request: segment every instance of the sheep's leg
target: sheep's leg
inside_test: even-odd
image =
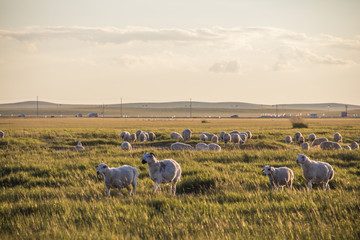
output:
[[[110,187],[106,186],[107,192],[107,197],[110,197]]]
[[[292,190],[292,180],[291,182],[290,180],[289,185],[290,190]]]
[[[160,189],[159,184],[157,181],[153,189],[152,193],[154,194],[158,187],[159,187]]]
[[[134,182],[133,182],[132,186],[133,184],[133,194],[136,195],[136,191],[137,183],[136,181]]]
[[[323,186],[324,190],[330,190],[330,186],[329,186],[328,182],[329,181],[325,182]]]
[[[131,189],[129,185],[126,186],[126,187],[128,191],[128,196],[131,196]]]
[[[172,187],[172,193],[175,197],[176,191],[176,183],[174,183],[174,185]]]
[[[312,186],[313,179],[312,181],[312,179],[308,182],[307,186],[307,190],[311,190]]]

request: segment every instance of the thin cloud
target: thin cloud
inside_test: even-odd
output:
[[[241,65],[239,61],[235,60],[230,60],[232,61],[223,61],[214,63],[209,69],[209,71],[213,72],[228,73],[241,73]]]

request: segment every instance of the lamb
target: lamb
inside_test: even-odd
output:
[[[285,137],[285,143],[289,144],[293,144],[293,142],[291,136],[290,137],[289,135]]]
[[[139,175],[139,174],[138,170],[134,167],[127,165],[122,166],[117,168],[109,168],[107,164],[102,163],[97,166],[95,166],[99,169],[97,171],[97,175],[102,174],[104,175],[104,180],[107,191],[107,195],[109,198],[110,194],[110,188],[117,188],[118,190],[118,195],[121,196],[121,189],[123,188],[127,188],[129,196],[130,196],[131,192],[131,190],[129,186],[131,184],[133,187],[133,192],[134,196],[136,193],[137,179]]]
[[[131,151],[132,150],[132,146],[129,142],[125,141],[121,144],[121,149],[125,151]]]
[[[359,144],[354,141],[355,142],[352,142],[350,146],[352,150],[353,149],[359,149]]]
[[[200,140],[203,141],[207,141],[208,139],[207,134],[206,136],[203,132],[201,135],[200,133]]]
[[[173,150],[194,150],[194,149],[191,145],[179,142],[178,142],[171,144],[170,149]]]
[[[197,143],[195,147],[195,148],[197,151],[201,151],[204,150],[209,151],[209,146],[205,143]]]
[[[342,137],[340,133],[336,132],[334,135],[334,142],[342,142]]]
[[[312,143],[312,147],[320,145],[322,142],[326,142],[329,140],[326,138],[316,138]]]
[[[230,134],[229,133],[225,133],[223,137],[223,138],[225,145],[230,142],[231,142],[231,138],[232,138]]]
[[[149,135],[149,141],[155,141],[156,137],[155,133],[151,132],[147,134]]]
[[[221,131],[219,135],[219,141],[223,142],[221,141],[223,141],[224,134],[227,132]],[[360,138],[359,137],[359,139],[360,139]]]
[[[141,160],[142,160],[142,164],[146,164],[147,163],[150,174],[150,178],[155,182],[155,185],[152,192],[154,194],[157,189],[161,183],[169,183],[171,184],[171,188],[170,190],[175,197],[176,191],[176,185],[181,179],[181,168],[180,166],[175,160],[171,159],[167,159],[160,161],[157,160],[155,154],[153,153],[145,153]]]
[[[217,144],[213,143],[211,143],[207,146],[209,146],[209,150],[212,151],[216,151],[220,152],[221,151],[221,147]]]
[[[314,133],[310,133],[312,134],[309,134],[308,140],[311,142],[312,142],[316,139],[316,135]]]
[[[129,141],[130,139],[130,135],[132,134],[128,133],[130,132],[125,131],[121,132],[120,137],[123,141]]]
[[[5,136],[4,132],[0,130],[0,138],[3,138]]]
[[[302,151],[303,150],[309,150],[310,148],[310,147],[309,143],[305,142],[301,144]]]
[[[174,132],[170,134],[170,138],[173,139],[180,141],[183,141],[184,140],[182,136],[178,133],[176,132]]]
[[[332,142],[328,141],[326,142],[322,142],[320,145],[321,149],[326,150],[341,149],[341,147],[339,143],[336,142]]]
[[[83,146],[81,141],[78,141],[77,145],[75,146],[75,150],[80,151],[81,151],[85,150],[84,146]]]
[[[182,132],[182,136],[185,142],[186,141],[187,141],[191,139],[192,133],[190,129],[186,129]]]
[[[294,141],[298,143],[299,137],[303,135],[299,132],[296,132],[294,135]]]
[[[218,143],[218,138],[215,134],[211,139],[211,142],[216,143]]]
[[[269,180],[272,190],[277,190],[280,186],[283,191],[283,186],[288,186],[291,190],[292,188],[292,183],[294,178],[294,174],[292,170],[290,168],[284,167],[276,168],[266,165],[263,170],[264,175],[268,175]]]
[[[137,139],[136,133],[134,133],[130,135],[129,140],[131,142],[135,142]]]
[[[300,154],[297,158],[296,162],[302,166],[303,171],[303,175],[307,182],[307,188],[309,191],[312,187],[312,183],[323,183],[323,188],[329,190],[330,188],[328,182],[333,179],[334,175],[334,171],[331,165],[325,162],[315,161],[309,159],[306,155],[302,154]]]

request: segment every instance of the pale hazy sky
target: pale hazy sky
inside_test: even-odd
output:
[[[98,0],[0,0],[0,103],[17,102],[38,99],[58,103],[88,103],[101,104],[119,103],[121,96],[124,102],[154,102],[191,100],[216,102],[235,101],[264,104],[310,103],[334,102],[360,105],[360,0],[304,0],[300,1],[278,0],[136,0],[129,1],[111,0],[102,1]]]

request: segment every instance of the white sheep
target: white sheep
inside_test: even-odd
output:
[[[75,150],[81,151],[85,150],[84,146],[83,146],[81,141],[78,141],[77,145],[75,146]]]
[[[216,151],[220,152],[221,151],[221,147],[217,144],[213,143],[211,143],[207,146],[209,146],[209,150],[212,151]]]
[[[136,133],[134,133],[130,135],[129,140],[131,142],[135,142],[137,139]]]
[[[121,149],[125,151],[131,151],[132,150],[132,146],[129,142],[125,141],[121,144]]]
[[[186,141],[191,140],[192,133],[190,129],[186,129],[182,132],[182,136],[185,142]]]
[[[216,143],[218,143],[218,136],[215,135],[211,138],[211,142]]]
[[[148,140],[148,136],[145,132],[141,132],[139,135],[138,141],[141,142],[146,142]]]
[[[248,139],[251,139],[253,136],[251,132],[249,131],[244,132],[247,133],[248,137]]]
[[[120,137],[123,141],[129,141],[130,139],[130,135],[132,134],[128,133],[130,132],[125,131],[121,132]]]
[[[156,193],[155,192],[161,183],[172,183],[170,191],[171,191],[174,196],[176,192],[176,185],[181,179],[181,168],[180,166],[175,160],[171,159],[167,159],[160,161],[157,160],[155,154],[153,153],[145,153],[141,160],[142,160],[143,165],[147,163],[150,174],[150,177],[155,183],[152,193]]]
[[[227,133],[225,131],[221,131],[219,135],[219,141],[222,142],[223,142],[223,138],[225,133]]]
[[[303,135],[299,132],[296,132],[294,135],[294,140],[297,144],[298,143],[299,137]]]
[[[305,142],[301,144],[301,149],[304,150],[309,150],[310,148],[310,147],[309,143]]]
[[[310,133],[312,134],[309,134],[308,140],[311,142],[312,142],[316,139],[316,135],[314,133]]]
[[[197,143],[195,147],[196,150],[199,151],[206,150],[204,151],[209,151],[209,146],[205,143]]]
[[[327,163],[323,162],[310,160],[306,155],[302,154],[300,154],[297,158],[296,162],[302,166],[303,171],[303,175],[307,182],[307,188],[309,191],[312,187],[312,183],[323,183],[323,188],[329,190],[330,188],[328,182],[333,179],[334,175],[334,171],[331,165]]]
[[[292,188],[292,183],[294,178],[294,174],[292,170],[290,168],[284,167],[276,168],[266,165],[263,170],[264,175],[268,175],[269,180],[272,190],[276,190],[280,187],[282,190],[284,186],[288,186],[291,190]]]
[[[194,149],[191,145],[179,142],[178,142],[171,144],[170,149],[173,150],[194,150]]]
[[[200,140],[203,141],[208,141],[208,138],[206,134],[202,133],[201,135],[200,133]]]
[[[229,133],[225,133],[223,137],[224,143],[225,145],[230,142],[231,142],[231,138],[232,138],[230,134]]]
[[[323,142],[327,142],[329,140],[326,138],[316,138],[312,143],[312,147],[318,146],[319,145]]]
[[[182,136],[178,133],[177,132],[173,132],[170,134],[170,138],[173,139],[177,140],[178,141],[183,141],[184,140]]]
[[[156,140],[156,136],[155,133],[151,132],[148,133],[149,137],[149,141],[155,141]]]
[[[359,144],[354,141],[353,141],[350,146],[352,150],[353,149],[356,150],[354,149],[359,149]]]
[[[237,143],[239,146],[244,143],[244,141],[242,140],[240,135],[238,134],[233,134],[232,133],[231,138],[232,143],[233,141],[234,147]]]
[[[342,137],[340,133],[336,132],[334,135],[334,142],[342,142]]]
[[[320,145],[321,149],[326,150],[341,149],[341,147],[339,143],[336,142],[332,142],[328,141],[326,142],[322,142]]]
[[[301,135],[302,136],[299,136],[298,140],[298,144],[300,144],[300,145],[305,142],[305,138]]]
[[[143,131],[141,130],[137,130],[135,134],[136,134],[136,138],[139,139],[140,133]]]
[[[138,170],[134,167],[127,165],[122,166],[117,168],[109,168],[107,164],[102,163],[97,166],[98,170],[97,171],[97,175],[102,174],[104,175],[104,180],[107,191],[107,195],[109,198],[110,194],[110,188],[117,188],[119,196],[121,196],[121,189],[123,188],[127,188],[128,190],[128,194],[130,195],[131,194],[131,190],[129,186],[131,184],[133,187],[133,192],[134,196],[136,193],[137,179],[139,174]]]
[[[293,144],[292,137],[288,135],[288,136],[285,137],[285,143],[289,144]]]
[[[3,138],[5,135],[6,134],[2,131],[0,131],[0,138]]]
[[[201,134],[205,134],[207,136],[207,140],[210,141],[211,139],[215,134],[205,132]]]

